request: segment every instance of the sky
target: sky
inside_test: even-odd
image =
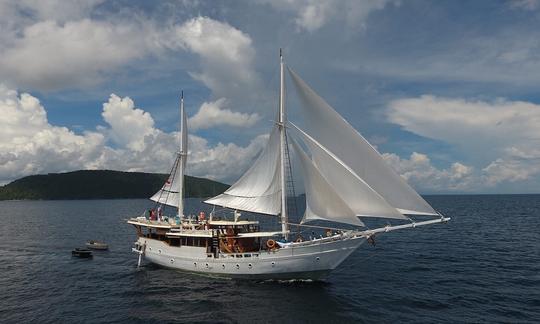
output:
[[[279,87],[279,48],[283,49],[285,62],[354,127],[376,147],[390,165],[421,193],[540,193],[540,0],[477,1],[309,0],[199,1],[61,0],[0,0],[0,185],[27,175],[87,169],[105,169],[167,173],[178,145],[179,105],[180,92],[184,90],[190,135],[187,174],[233,183],[253,162],[265,144],[277,111]],[[292,91],[287,91],[287,107],[290,120],[299,119]]]

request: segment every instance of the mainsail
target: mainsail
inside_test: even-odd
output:
[[[376,150],[346,121],[327,103],[310,88],[298,75],[289,68],[289,72],[302,103],[302,115],[305,119],[306,131],[311,136],[319,143],[330,151],[371,187],[375,191],[402,214],[438,215],[439,214],[387,164]]]
[[[166,182],[160,190],[153,195],[150,199],[158,203],[178,208],[178,215],[182,217],[184,213],[183,199],[184,193],[184,172],[186,167],[188,146],[187,141],[187,119],[184,108],[183,101],[183,96],[182,94],[181,103],[180,144],[179,150],[170,174]]]
[[[278,127],[277,126],[272,129],[267,145],[251,168],[235,183],[226,191],[222,194],[213,198],[206,200],[205,203],[221,206],[234,209],[264,214],[277,215],[281,213],[280,159],[280,136]]]

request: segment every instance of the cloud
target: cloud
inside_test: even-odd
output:
[[[192,174],[212,179],[220,179],[230,183],[237,180],[253,163],[256,158],[266,144],[268,137],[268,133],[254,137],[246,147],[241,147],[233,143],[222,144],[221,142],[211,148],[206,139],[196,136],[192,136],[190,143],[190,155],[188,158],[188,171]]]
[[[200,16],[180,23],[169,21],[156,21],[126,10],[121,13],[109,13],[100,19],[92,18],[92,9],[102,1],[95,1],[66,4],[64,11],[63,2],[54,1],[50,2],[26,1],[18,5],[11,1],[2,8],[10,12],[0,15],[10,22],[0,22],[3,32],[0,36],[0,73],[3,77],[2,81],[13,86],[48,91],[90,87],[103,82],[116,71],[123,67],[128,67],[145,59],[163,60],[168,51],[180,52],[184,57],[184,61],[193,60],[187,53],[195,53],[199,61],[200,69],[195,68],[190,72],[191,76],[209,88],[215,98],[256,98],[260,96],[259,92],[254,90],[263,88],[253,66],[255,53],[250,36],[226,23]]]
[[[251,114],[236,112],[234,112],[229,109],[224,108],[228,101],[224,98],[221,98],[213,102],[204,102],[197,113],[189,119],[190,128],[194,130],[212,128],[212,127],[225,125],[244,128],[252,127],[254,125],[260,120],[260,116],[256,113]]]
[[[155,134],[154,121],[150,114],[140,109],[135,108],[134,103],[129,97],[121,98],[112,93],[107,103],[104,103],[102,115],[104,119],[110,126],[110,130],[108,134],[113,141],[120,145],[125,146],[133,150],[138,151],[142,150],[145,146],[145,137]]]
[[[73,87],[83,87],[96,84],[101,81],[104,74],[133,60],[147,55],[149,50],[144,41],[144,30],[132,24],[114,24],[84,19],[77,21],[70,21],[63,24],[50,20],[41,21],[24,28],[21,36],[12,41],[11,45],[0,51],[0,71],[5,79],[19,85],[44,90],[55,90]]]
[[[540,8],[540,1],[538,0],[510,0],[509,3],[512,8],[532,11],[537,9]]]
[[[387,153],[382,154],[384,160],[412,186],[420,190],[432,192],[470,191],[477,188],[476,178],[473,167],[465,165],[456,161],[447,169],[438,169],[432,165],[430,158],[426,155],[421,153],[413,152],[409,159],[400,158],[397,154]]]
[[[295,1],[285,0],[271,1],[261,0],[260,2],[269,4],[279,10],[291,12],[295,14],[294,22],[299,30],[304,30],[309,32],[313,32],[323,27],[331,21],[343,21],[350,26],[363,26],[370,13],[374,11],[383,9],[386,5],[393,1],[387,0],[359,1],[353,0],[334,1],[328,0],[305,0]]]
[[[136,107],[134,102],[128,97],[121,98],[113,93],[103,105],[102,115],[107,126],[102,126],[95,131],[78,134],[67,128],[55,126],[49,123],[45,109],[37,98],[27,93],[19,93],[4,86],[0,86],[0,162],[0,183],[5,183],[23,176],[41,173],[70,171],[80,169],[110,169],[131,171],[159,172],[164,173],[168,172],[178,147],[178,132],[167,133],[155,128],[152,115]],[[232,143],[218,143],[212,146],[202,137],[190,135],[189,142],[188,173],[195,176],[201,176],[228,182],[236,180],[249,166],[265,144],[267,135],[256,136],[245,148]]]
[[[205,84],[216,98],[230,97],[239,98],[252,96],[258,92],[253,89],[261,90],[260,81],[253,67],[253,62],[255,54],[251,38],[245,33],[224,22],[217,21],[207,17],[196,17],[173,29],[173,35],[169,39],[174,41],[166,46],[184,48],[198,55],[201,61],[201,71],[191,71],[191,76]]]
[[[38,99],[26,93],[19,94],[15,91],[0,85],[0,132],[0,176],[0,182],[6,182],[15,178],[26,175],[47,172],[53,172],[86,168],[87,162],[97,158],[100,154],[100,149],[104,142],[104,136],[96,132],[86,132],[79,135],[65,127],[54,126],[48,123],[45,110]]]
[[[477,176],[485,186],[493,186],[504,181],[514,182],[528,179],[539,174],[540,153],[538,149],[540,142],[540,105],[521,101],[510,101],[502,98],[490,101],[444,98],[428,95],[424,95],[417,98],[398,99],[390,102],[387,115],[390,122],[400,125],[406,130],[424,137],[435,139],[451,144],[462,151],[468,157],[486,165]]]

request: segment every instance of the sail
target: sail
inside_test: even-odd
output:
[[[409,219],[401,214],[376,192],[350,168],[331,152],[295,125],[291,123],[301,136],[311,152],[312,162],[320,173],[332,187],[336,193],[349,207],[354,212],[356,216],[404,219]]]
[[[180,203],[181,192],[183,183],[183,173],[181,163],[181,156],[182,155],[178,154],[170,174],[166,181],[160,190],[153,195],[150,199],[155,202],[173,207],[178,207]]]
[[[294,140],[291,140],[292,146],[296,154],[299,158],[302,172],[303,173],[306,198],[306,208],[302,222],[317,220],[325,220],[355,225],[360,226],[364,225],[356,215],[356,214],[339,195],[321,174],[317,168]]]
[[[438,213],[387,164],[376,150],[346,121],[328,104],[319,96],[292,70],[288,69],[302,104],[302,114],[305,119],[306,130],[316,141],[329,150],[349,167],[375,191],[379,194],[392,206],[404,214],[438,215]]]
[[[265,214],[278,215],[281,211],[280,162],[280,142],[279,129],[274,127],[269,137],[267,145],[251,168],[235,183],[226,191],[222,194],[210,199],[206,200],[205,203],[246,211]]]
[[[187,119],[184,108],[183,101],[183,97],[182,95],[181,104],[180,140],[180,150],[176,158],[171,171],[167,180],[161,189],[153,195],[150,199],[158,203],[178,208],[178,215],[183,217],[184,211],[183,201],[184,191],[184,175],[187,159],[188,143],[187,145],[188,136]]]

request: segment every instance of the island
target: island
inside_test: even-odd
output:
[[[107,170],[81,170],[70,172],[27,176],[0,187],[0,200],[62,200],[85,199],[111,199],[134,198],[148,198],[160,189],[166,180],[168,174],[163,174],[136,172],[127,172]],[[185,176],[186,188],[185,197],[192,198],[212,197],[221,193],[228,189],[229,185],[208,179],[189,176]]]

